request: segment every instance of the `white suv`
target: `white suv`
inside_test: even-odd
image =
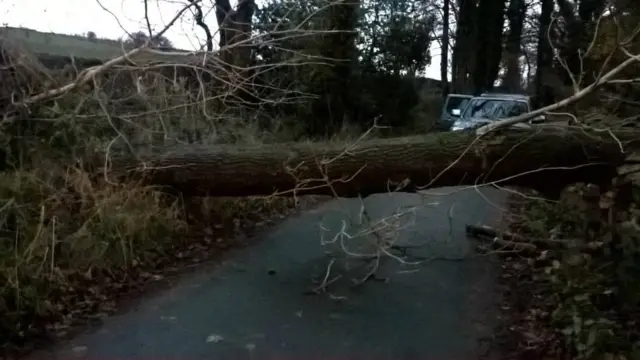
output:
[[[475,128],[498,120],[518,116],[532,111],[530,97],[525,95],[509,94],[497,94],[485,93],[480,96],[474,97],[467,103],[460,116],[454,123],[451,130],[456,131]],[[544,121],[544,116],[533,119],[530,123],[536,123]],[[516,125],[518,127],[528,126],[526,124]]]

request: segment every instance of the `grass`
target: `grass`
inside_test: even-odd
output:
[[[128,187],[92,183],[86,172],[70,168],[53,172],[48,169],[4,173],[0,177],[0,222],[3,226],[0,241],[0,279],[6,284],[1,293],[4,305],[0,309],[2,333],[10,335],[3,345],[20,344],[22,339],[41,334],[53,323],[64,322],[70,311],[83,305],[77,301],[86,297],[86,291],[93,291],[93,301],[99,301],[103,291],[98,285],[106,281],[116,281],[137,268],[148,268],[156,252],[166,250],[176,236],[184,232],[186,225],[176,204],[167,204],[159,194],[148,188],[134,186]],[[89,300],[86,306],[96,306]]]
[[[0,30],[0,34],[20,43],[29,51],[38,54],[43,54],[98,59],[104,60],[115,57],[122,54],[122,48],[119,41],[106,39],[96,39],[96,41],[89,40],[86,36],[49,33],[40,32],[35,30],[25,28],[5,27]]]
[[[57,63],[53,60],[73,58],[79,59],[104,61],[121,56],[125,53],[121,42],[117,40],[99,38],[92,41],[83,35],[75,35],[47,33],[25,28],[4,27],[0,29],[0,36],[8,39],[13,43],[18,45],[25,50],[37,55],[45,63]],[[166,57],[156,53],[143,53],[132,58],[138,63],[164,61],[185,63],[202,62],[201,58],[187,55],[181,56],[171,55]],[[176,51],[185,51],[176,49]]]

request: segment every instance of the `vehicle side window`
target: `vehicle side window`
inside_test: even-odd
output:
[[[474,118],[478,118],[497,119],[516,116],[529,112],[527,103],[522,101],[517,101],[506,99],[481,99],[475,98],[470,103],[466,109],[465,113],[465,117]]]
[[[446,113],[451,114],[453,109],[463,109],[469,100],[468,98],[460,97],[450,97],[448,100],[446,108]]]

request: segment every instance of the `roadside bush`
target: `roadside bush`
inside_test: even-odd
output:
[[[530,239],[537,239],[536,246],[538,250],[524,258],[513,257],[509,277],[531,291],[520,297],[522,307],[527,309],[525,318],[533,323],[542,324],[546,331],[534,325],[523,333],[534,339],[537,347],[545,347],[556,341],[570,359],[635,359],[640,357],[640,253],[639,209],[640,189],[634,187],[630,192],[615,188],[611,190],[602,190],[592,184],[576,184],[565,189],[559,202],[527,201],[522,213],[525,220],[513,226],[513,231],[524,234]]]
[[[74,324],[103,316],[115,309],[116,302],[122,295],[160,278],[167,268],[205,260],[220,250],[237,244],[228,238],[256,229],[296,207],[292,198],[205,198],[183,199],[137,183],[114,184],[100,170],[106,155],[134,156],[151,151],[161,151],[162,147],[193,143],[208,144],[279,141],[282,134],[262,129],[247,121],[233,122],[246,116],[242,108],[229,108],[217,115],[212,109],[224,107],[214,93],[206,94],[211,101],[196,97],[186,79],[171,78],[171,70],[143,71],[137,68],[122,67],[95,79],[94,83],[51,100],[30,105],[29,110],[11,113],[12,121],[2,122],[0,136],[2,168],[0,172],[0,283],[5,284],[0,291],[0,344],[3,355],[21,348],[27,348],[34,340],[65,335]],[[15,87],[22,90],[22,96],[34,95],[58,82],[65,83],[68,75],[49,71],[42,66],[22,77],[13,75],[28,67],[15,52],[4,56],[5,67],[0,74],[14,79],[1,94],[10,94]],[[14,100],[2,95],[2,110],[6,110]]]
[[[184,234],[185,226],[176,203],[167,204],[160,194],[149,188],[92,183],[87,173],[75,168],[56,168],[54,164],[47,164],[46,168],[0,174],[0,222],[2,230],[0,241],[0,281],[5,284],[1,292],[2,306],[0,305],[1,333],[13,335],[7,341],[15,341],[19,338],[28,338],[32,332],[41,332],[43,323],[65,322],[65,318],[84,306],[93,308],[109,290],[101,287],[105,281],[120,281],[137,268],[150,268],[179,234]]]

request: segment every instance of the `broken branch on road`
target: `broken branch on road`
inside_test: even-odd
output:
[[[579,242],[569,239],[562,239],[542,238],[528,237],[508,231],[500,231],[487,225],[470,225],[466,224],[465,229],[467,235],[482,240],[489,240],[491,247],[496,250],[515,252],[522,252],[530,254],[539,253],[545,251],[557,251],[566,250],[572,248],[585,253],[591,253],[599,251],[601,243],[590,243],[580,246],[574,245]]]

